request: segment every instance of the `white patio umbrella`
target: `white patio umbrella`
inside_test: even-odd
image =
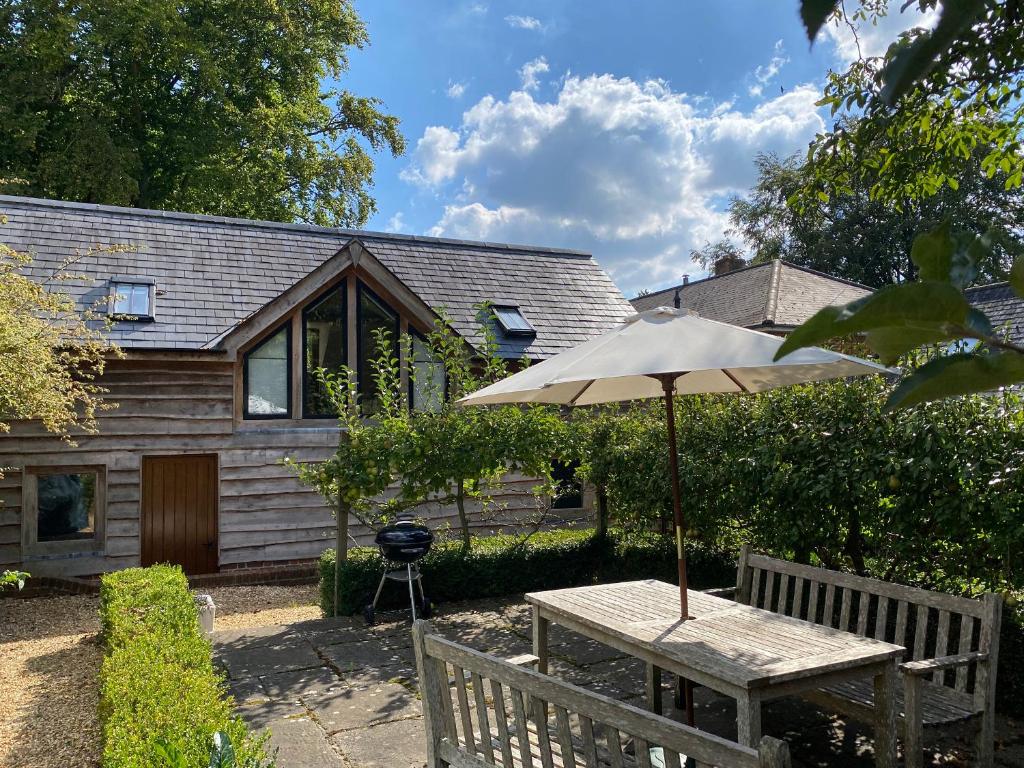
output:
[[[674,394],[761,392],[786,385],[889,371],[884,367],[862,359],[819,348],[803,348],[776,362],[772,359],[783,342],[779,337],[699,317],[693,312],[662,307],[634,315],[612,331],[539,363],[460,399],[460,404],[542,403],[578,406],[659,397],[665,398],[668,443],[679,572],[681,618],[688,619],[686,563],[683,539],[684,522],[681,503],[673,403]]]

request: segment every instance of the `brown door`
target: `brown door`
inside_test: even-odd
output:
[[[142,492],[141,513],[142,525],[141,560],[143,566],[166,562],[180,565],[189,574],[213,573],[218,570],[217,524],[218,482],[218,462],[216,454],[142,457]]]

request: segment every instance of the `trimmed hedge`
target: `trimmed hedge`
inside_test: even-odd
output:
[[[180,568],[162,565],[145,568],[135,568],[104,575],[101,580],[100,613],[105,654],[100,673],[100,715],[103,745],[102,764],[104,768],[141,768],[164,764],[160,756],[165,748],[181,754],[180,766],[209,766],[214,734],[221,730],[229,736],[238,756],[237,766],[263,765],[262,739],[250,739],[242,721],[232,713],[232,701],[225,693],[223,680],[213,667],[210,644],[199,628],[197,609],[186,578]]]
[[[590,528],[538,532],[528,537],[504,535],[474,538],[468,553],[458,541],[438,541],[420,564],[426,595],[436,602],[500,596],[600,582],[648,578],[675,581],[677,571],[674,538],[657,534],[612,531],[605,537],[597,536]],[[376,547],[358,547],[350,550],[341,574],[339,614],[354,614],[372,599],[385,566]],[[730,584],[735,580],[735,553],[689,541],[687,551],[691,583],[697,588]],[[325,617],[333,614],[334,550],[326,550],[320,560],[320,604]],[[395,583],[389,583],[382,598],[382,607],[408,606],[407,592]]]

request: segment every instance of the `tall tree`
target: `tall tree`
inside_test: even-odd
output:
[[[965,166],[956,189],[945,186],[929,197],[906,200],[900,205],[872,196],[871,189],[877,174],[856,178],[849,189],[833,192],[826,200],[815,197],[799,206],[790,205],[790,199],[811,182],[815,169],[797,156],[783,159],[770,154],[757,157],[758,180],[747,196],[732,199],[729,209],[731,233],[749,245],[754,263],[778,258],[874,287],[916,279],[918,270],[909,255],[913,241],[920,228],[930,229],[948,219],[956,229],[981,235],[989,233],[993,248],[979,268],[977,281],[1002,280],[1014,257],[1024,253],[1019,223],[1024,217],[1024,188],[1006,188],[1006,175],[1000,172],[988,177],[977,160]]]
[[[881,57],[857,60],[847,72],[831,75],[823,100],[836,113],[857,109],[862,114],[849,131],[842,120],[813,143],[808,158],[814,170],[812,182],[793,198],[798,206],[812,199],[826,200],[874,176],[869,194],[897,206],[932,196],[945,186],[957,190],[977,152],[982,151],[981,168],[990,176],[1002,171],[1008,190],[1024,183],[1024,38],[1020,35],[1021,0],[912,0],[908,5],[939,12],[933,30],[915,29],[901,36]],[[777,356],[836,337],[864,333],[867,342],[887,363],[924,344],[971,338],[980,342],[969,351],[939,356],[913,369],[889,399],[890,408],[1024,382],[1024,346],[997,333],[989,317],[969,304],[962,291],[976,279],[981,264],[990,259],[992,237],[955,229],[948,220],[932,230],[918,233],[909,254],[919,276],[916,282],[891,285],[849,305],[823,309],[789,336]],[[847,14],[841,0],[800,0],[800,10],[811,41],[828,19]],[[1024,299],[1024,257],[1016,257],[1006,276],[1016,294]],[[870,20],[888,7],[879,0],[858,0],[853,17]]]
[[[84,0],[73,4],[46,0],[8,0],[0,4],[0,181],[0,190],[62,199],[330,225],[362,226],[376,208],[369,191],[374,167],[371,152],[386,149],[397,155],[405,150],[397,118],[382,111],[380,100],[357,96],[333,85],[348,68],[348,50],[368,44],[367,32],[349,0]]]

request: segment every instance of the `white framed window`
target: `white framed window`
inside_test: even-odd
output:
[[[101,465],[68,465],[64,466],[26,467],[22,479],[23,529],[23,548],[26,554],[55,554],[103,550],[106,507],[106,467]]]
[[[140,280],[116,279],[111,282],[108,314],[119,319],[150,320],[155,318],[154,306],[155,288],[153,283]]]

